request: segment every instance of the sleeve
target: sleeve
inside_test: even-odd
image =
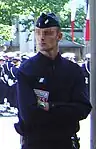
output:
[[[36,98],[36,97],[34,93],[34,92],[30,86],[28,82],[28,81],[27,77],[29,76],[26,76],[21,72],[18,70],[17,79],[18,80],[17,83],[17,97],[18,109],[22,120],[26,123],[30,123],[30,122],[32,118],[32,114],[30,114],[35,112],[35,110],[37,110],[36,101],[37,103]]]
[[[55,105],[54,103],[51,107],[51,112],[58,117],[66,118],[66,121],[71,121],[69,122],[82,120],[86,118],[90,112],[92,107],[87,95],[86,90],[86,89],[83,73],[81,69],[82,68],[77,67],[77,69],[75,69],[74,77],[74,81],[71,92],[71,98],[70,102],[61,104],[62,105],[58,104]]]

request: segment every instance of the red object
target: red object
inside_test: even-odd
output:
[[[89,41],[90,39],[90,25],[89,12],[89,6],[88,4],[88,9],[86,18],[86,22],[85,33],[85,41]]]
[[[70,5],[71,11],[71,32],[72,36],[71,34],[72,38],[72,41],[74,41],[74,28],[75,22],[76,8],[76,0],[71,0],[71,7]]]
[[[74,21],[71,21],[71,29],[72,37],[72,41],[74,41]]]

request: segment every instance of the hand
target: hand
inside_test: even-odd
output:
[[[46,111],[49,111],[49,103],[47,101],[43,101],[39,99],[38,100],[38,106]]]
[[[44,109],[45,111],[49,111],[49,103],[47,102],[45,102],[45,106]]]

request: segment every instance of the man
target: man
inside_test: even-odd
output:
[[[30,58],[24,63],[20,67],[18,71],[17,76],[18,84],[17,89],[19,117],[19,123],[15,125],[16,131],[23,136],[24,140],[23,149],[73,149],[71,137],[79,130],[79,121],[87,117],[91,110],[91,104],[87,98],[83,74],[81,68],[77,64],[70,61],[64,58],[59,54],[58,43],[61,39],[62,35],[59,22],[56,16],[52,13],[46,14],[42,13],[42,14],[38,19],[36,23],[35,31],[36,41],[36,46],[39,51],[34,57]]]
[[[82,67],[84,74],[85,79],[86,89],[88,94],[89,100],[90,98],[90,60],[91,56],[89,52],[88,54],[85,55],[85,58],[84,62],[81,67]]]

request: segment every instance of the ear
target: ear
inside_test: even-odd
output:
[[[62,38],[62,32],[58,32],[57,40],[60,41]]]

